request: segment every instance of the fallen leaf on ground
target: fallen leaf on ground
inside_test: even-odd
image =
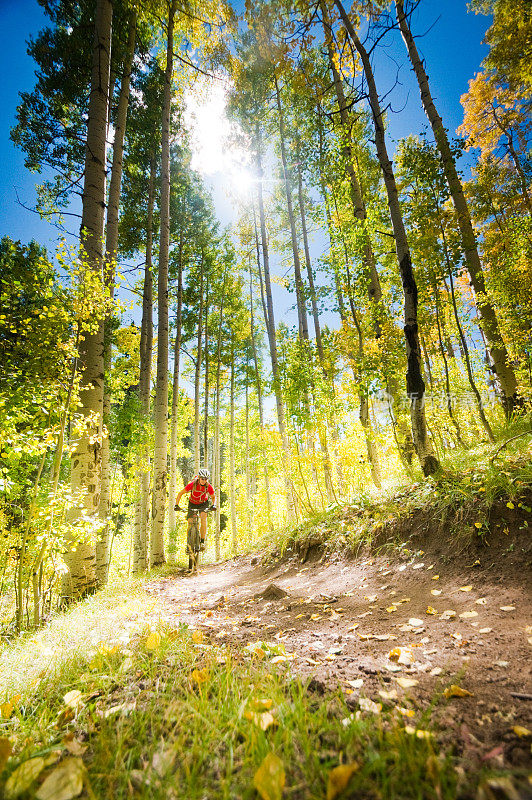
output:
[[[0,737],[0,773],[2,772],[12,752],[12,743],[8,738],[4,737]]]
[[[413,726],[405,725],[404,729],[406,733],[410,735],[414,735],[420,739],[429,739],[432,735],[430,731],[423,730],[421,729],[417,729]]]
[[[194,669],[191,674],[191,678],[192,682],[199,685],[207,681],[209,677],[209,672],[208,668],[204,668],[200,669]]]
[[[347,681],[347,682],[351,687],[356,688],[360,688],[363,684],[364,680],[361,678],[358,679],[356,679]]]
[[[469,585],[465,586],[461,586],[459,590],[463,592],[470,592],[473,588],[473,586],[472,585]]]
[[[437,615],[439,612],[432,607],[430,606],[428,606],[426,610],[426,613],[430,615]]]
[[[487,600],[485,597],[481,597],[476,600],[475,601],[476,604],[481,605],[487,605]]]
[[[486,634],[492,632],[492,628],[488,627],[483,628],[479,629],[479,633],[482,634]]]
[[[522,726],[518,725],[512,727],[514,734],[515,732],[517,736],[522,737],[527,737],[532,735],[530,730]]]
[[[393,700],[398,698],[397,690],[396,689],[392,689],[388,691],[386,690],[379,690],[379,693],[378,691],[380,697],[386,700]]]
[[[194,630],[192,634],[192,639],[193,643],[198,644],[202,642],[203,640],[203,633],[199,630]]]
[[[87,770],[81,758],[72,757],[68,757],[55,768],[47,777],[37,792],[35,796],[39,800],[70,800],[81,794],[87,774]]]
[[[453,697],[457,697],[474,696],[471,692],[455,684],[452,684],[446,688],[443,693],[444,697],[449,698]]]
[[[382,710],[382,703],[376,703],[368,698],[360,698],[359,703],[361,710],[369,712],[376,714],[380,714]]]
[[[508,612],[513,611],[515,610],[515,606],[501,606],[500,609],[501,611]]]
[[[473,610],[469,610],[471,611],[466,611],[460,614],[459,617],[464,619],[473,618],[478,616],[478,612]]]
[[[389,659],[403,665],[408,666],[414,662],[414,656],[412,650],[408,649],[410,648],[397,647],[391,650],[388,654]]]
[[[159,633],[153,630],[148,636],[145,643],[145,648],[150,651],[156,650],[159,646],[161,641],[161,637]],[[193,641],[196,641],[193,633]]]
[[[327,800],[334,800],[346,789],[353,774],[359,769],[359,765],[355,763],[338,766],[329,772],[327,791]]]
[[[416,618],[411,618],[408,620],[408,624],[412,626],[414,628],[422,627],[424,624],[423,620]]]
[[[17,767],[7,780],[4,789],[4,794],[7,800],[11,800],[18,797],[29,788],[34,781],[43,770],[46,765],[45,759],[41,757],[36,757],[25,761]]]
[[[399,676],[394,678],[397,684],[404,688],[411,688],[418,685],[419,683],[418,679],[413,679],[401,676]]]
[[[285,783],[285,772],[283,762],[278,756],[270,752],[264,759],[254,776],[253,785],[263,799],[264,800],[281,800],[282,795]]]
[[[389,614],[390,613],[397,611],[397,607],[392,605],[392,606],[387,607],[386,610]]]
[[[438,596],[442,594],[442,590],[438,589],[435,589],[431,590],[431,595],[436,596]]]
[[[65,747],[72,755],[77,756],[81,756],[87,751],[87,746],[82,744],[75,736],[72,732],[65,735],[63,742]]]
[[[66,694],[63,698],[63,700],[66,706],[76,710],[84,705],[83,700],[83,693],[78,690],[72,690]]]
[[[442,620],[448,620],[453,618],[456,616],[456,612],[453,610],[445,610],[440,616],[441,621]]]
[[[356,623],[354,624],[348,628],[348,631],[352,631],[356,630],[359,626],[359,623]]]
[[[270,711],[266,711],[259,713],[252,711],[246,711],[244,715],[246,719],[253,722],[259,728],[265,732],[271,725],[278,724],[277,720],[273,716]]]

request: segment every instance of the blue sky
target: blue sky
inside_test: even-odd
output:
[[[31,34],[35,35],[46,23],[45,15],[36,0],[0,0],[0,73],[2,103],[0,117],[0,235],[6,234],[25,243],[34,238],[53,251],[58,232],[54,227],[17,203],[16,192],[24,203],[30,206],[35,202],[34,186],[40,177],[30,173],[24,168],[24,156],[10,141],[9,132],[14,123],[19,90],[31,90],[34,84],[33,61],[26,55],[26,41]],[[432,91],[445,125],[453,133],[462,120],[462,110],[459,100],[487,51],[481,43],[490,18],[468,13],[466,0],[423,0],[414,20],[413,29],[418,33],[429,31],[417,43],[426,60]],[[401,84],[394,89],[393,106],[401,112],[389,116],[389,133],[394,141],[406,134],[420,132],[427,122],[420,105],[419,93],[407,60],[405,48],[399,36],[395,34],[390,39],[390,44],[379,59],[377,74],[380,91],[387,91],[394,84],[397,67]],[[215,175],[212,180],[216,208],[223,223],[231,220],[232,210],[223,190],[223,175]]]

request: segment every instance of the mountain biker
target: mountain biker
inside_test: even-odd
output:
[[[190,527],[194,511],[200,511],[200,550],[205,550],[205,540],[207,524],[207,517],[206,510],[212,501],[212,507],[216,509],[215,502],[215,494],[214,489],[209,482],[210,474],[208,469],[202,468],[198,471],[198,475],[181,490],[176,497],[175,510],[184,510],[179,507],[179,502],[184,493],[190,493],[187,517],[189,527]]]

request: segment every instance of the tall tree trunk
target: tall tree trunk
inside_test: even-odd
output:
[[[139,466],[137,474],[139,497],[134,526],[132,568],[134,573],[146,571],[148,560],[147,546],[149,537],[150,478],[151,474],[149,439],[151,379],[153,339],[153,270],[152,259],[153,237],[153,222],[156,164],[154,155],[150,162],[150,173],[148,187],[148,199],[146,233],[146,254],[143,291],[140,349],[139,400],[142,427]]]
[[[119,208],[122,182],[124,142],[129,101],[131,72],[136,40],[136,12],[134,8],[131,13],[128,32],[128,41],[120,90],[113,148],[113,156],[107,213],[104,278],[111,297],[114,297],[118,236]],[[106,585],[108,577],[111,504],[111,472],[109,432],[104,430],[101,455],[101,487],[99,513],[103,526],[99,533],[96,545],[96,577],[98,586]],[[104,375],[108,375],[111,368],[111,333],[110,318],[106,318],[104,325]],[[104,383],[103,412],[103,424],[107,429],[110,412],[111,398],[109,386]]]
[[[177,436],[178,420],[179,388],[180,354],[182,333],[181,328],[183,288],[183,233],[181,230],[179,240],[177,288],[177,304],[175,324],[174,355],[174,370],[173,375],[170,444],[169,471],[168,502],[168,520],[169,536],[175,551],[175,537],[176,521],[175,502],[177,490],[177,475],[178,471],[177,456],[177,449],[178,441]]]
[[[251,265],[250,268],[250,325],[251,341],[257,392],[257,398],[261,436],[264,437],[264,419],[261,378],[256,344],[254,318],[252,279]],[[263,469],[265,493],[266,493],[268,525],[272,530],[272,505],[269,481],[269,474],[267,465],[264,463]],[[257,249],[257,259],[259,259],[258,238],[256,239]]]
[[[81,228],[82,260],[88,275],[95,276],[99,285],[103,287],[103,245],[106,186],[106,143],[112,21],[113,6],[111,0],[97,0],[87,130]],[[84,512],[92,519],[97,518],[100,496],[101,464],[101,442],[103,427],[103,395],[104,373],[103,344],[103,319],[94,333],[85,332],[81,346],[79,364],[82,371],[79,414],[88,423],[75,445],[72,455],[71,486],[73,493],[84,492],[82,506],[73,507],[70,516],[71,523],[81,522]],[[67,539],[64,557],[68,570],[62,581],[62,595],[66,598],[78,597],[94,590],[96,583],[94,545],[86,538],[72,547],[72,540]]]
[[[200,408],[200,404],[201,388],[200,384],[202,360],[203,360],[202,346],[203,342],[203,321],[204,299],[204,256],[202,251],[200,274],[200,288],[199,309],[197,321],[197,348],[195,368],[194,396],[195,400],[194,407],[194,468],[196,476],[201,465],[200,457],[201,453],[201,449],[200,445],[201,441],[200,431],[201,427]]]
[[[154,479],[152,513],[152,525],[150,547],[150,563],[152,567],[165,563],[164,538],[165,518],[166,514],[168,430],[168,358],[169,354],[168,319],[168,279],[170,228],[170,124],[173,60],[173,38],[176,1],[172,0],[169,9],[168,21],[166,65],[162,121],[161,159],[160,241],[159,250],[157,371],[154,419],[155,434],[154,449]]]
[[[214,470],[213,485],[218,488],[218,500],[215,514],[216,518],[215,537],[215,552],[217,562],[220,558],[220,535],[221,513],[221,478],[220,437],[220,395],[221,373],[221,347],[223,315],[225,299],[227,272],[225,272],[224,277],[220,306],[217,345],[216,386],[215,415],[215,419],[213,452]]]
[[[452,269],[448,250],[446,237],[444,228],[441,226],[442,239],[444,248],[444,252],[450,284],[451,297],[454,316],[462,347],[462,352],[463,356],[469,383],[473,392],[482,424],[491,442],[495,442],[495,438],[488,420],[485,414],[480,393],[475,382],[470,358],[468,345],[460,319],[457,306]]]
[[[439,297],[439,289],[435,276],[431,273],[431,281],[435,302],[435,312],[436,318],[438,339],[444,368],[445,383],[446,391],[446,402],[449,417],[456,431],[456,436],[460,445],[466,449],[467,447],[462,437],[460,426],[453,412],[449,370],[442,331],[441,315]]]
[[[207,272],[206,282],[205,301],[205,310],[204,325],[205,329],[204,336],[204,367],[205,371],[204,384],[204,425],[203,436],[204,440],[203,453],[203,463],[204,467],[209,468],[208,446],[208,434],[209,428],[208,424],[209,406],[209,331],[208,326],[209,304],[209,276]]]
[[[487,294],[484,276],[470,214],[449,142],[448,137],[431,95],[428,77],[419,54],[404,11],[403,0],[395,0],[396,13],[400,29],[408,51],[409,57],[418,81],[423,106],[431,125],[455,208],[467,267],[476,296],[476,300],[494,367],[504,398],[504,410],[509,417],[519,404],[517,382],[515,373],[509,361],[508,353],[499,328],[495,310]]]
[[[306,293],[302,278],[296,229],[292,201],[291,179],[287,159],[285,139],[285,128],[279,88],[277,78],[275,78],[276,99],[278,111],[281,154],[287,207],[290,226],[292,248],[293,254],[299,329],[300,342],[304,343],[309,341],[308,323],[305,297]]]
[[[369,308],[375,332],[376,338],[380,338],[381,330],[380,317],[378,305],[382,298],[382,290],[367,225],[367,214],[362,191],[356,170],[352,145],[351,128],[352,122],[349,118],[348,106],[345,95],[341,76],[337,68],[334,54],[331,25],[325,0],[320,0],[320,5],[322,12],[324,33],[327,45],[329,64],[333,77],[343,135],[342,139],[343,143],[342,148],[344,167],[349,180],[350,194],[354,217],[358,224],[362,226],[364,243],[363,248],[363,255],[366,268],[367,287],[369,302]]]
[[[269,267],[269,255],[262,188],[263,173],[261,159],[261,143],[260,130],[257,124],[256,135],[256,152],[258,179],[257,186],[261,240],[266,306],[266,312],[265,321],[268,335],[277,417],[283,456],[282,471],[285,481],[288,518],[291,522],[296,517],[295,498],[291,478],[291,467],[290,448],[287,431],[284,405],[282,396],[279,372],[275,322]]]
[[[230,385],[230,415],[229,448],[229,481],[230,491],[231,513],[232,549],[234,556],[237,552],[237,527],[236,504],[235,481],[235,445],[234,441],[235,431],[235,365],[234,342],[234,337],[231,338],[231,362]]]
[[[413,272],[409,247],[401,211],[393,168],[387,152],[383,118],[369,56],[359,39],[349,18],[340,0],[334,0],[347,32],[360,56],[368,88],[370,106],[374,125],[376,146],[387,193],[388,202],[394,235],[398,263],[402,281],[405,304],[405,322],[404,331],[406,343],[407,369],[406,381],[410,407],[413,439],[423,472],[427,476],[435,473],[440,465],[432,450],[428,437],[424,406],[425,386],[423,379],[417,316],[418,294]]]

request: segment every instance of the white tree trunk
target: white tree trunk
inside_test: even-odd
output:
[[[176,1],[172,0],[169,10],[167,37],[167,50],[162,125],[161,156],[160,242],[159,247],[157,369],[154,417],[155,438],[154,447],[154,478],[152,512],[152,525],[150,545],[150,567],[165,563],[164,539],[167,493],[168,415],[168,367],[169,345],[168,300],[168,279],[170,228],[170,125],[173,61],[173,36]]]
[[[108,0],[97,0],[87,132],[81,226],[82,260],[88,273],[95,274],[103,288],[103,244],[106,185],[106,143],[112,21],[112,3]],[[80,352],[79,365],[82,372],[79,413],[88,423],[81,436],[75,443],[75,449],[72,454],[71,487],[73,492],[84,492],[82,505],[71,509],[70,522],[81,522],[83,509],[89,518],[97,521],[100,497],[104,367],[103,352],[103,319],[95,332],[84,332]],[[62,595],[67,598],[80,597],[96,587],[94,543],[89,535],[72,550],[71,543],[67,539],[64,559],[69,571],[64,577],[62,584]]]
[[[114,296],[115,280],[115,268],[117,255],[119,208],[122,179],[124,142],[129,101],[131,70],[135,48],[136,32],[136,11],[133,9],[129,26],[128,42],[120,91],[113,149],[113,157],[107,214],[106,245],[106,254],[104,272],[105,283],[109,290],[111,297]],[[99,513],[103,526],[99,533],[96,545],[96,575],[98,586],[107,584],[109,563],[110,517],[112,512],[110,448],[108,431],[104,431],[101,459],[101,487]],[[104,370],[106,376],[111,369],[111,335],[107,318],[104,328]],[[108,424],[111,402],[110,389],[104,385],[103,412],[104,427]]]
[[[149,440],[151,379],[153,338],[153,284],[152,261],[154,194],[155,173],[156,167],[154,156],[150,164],[150,174],[148,186],[148,200],[146,234],[146,256],[143,292],[143,310],[141,328],[140,351],[139,399],[142,424],[139,469],[137,475],[139,496],[133,538],[133,558],[132,569],[134,573],[146,571],[148,561],[147,546],[149,536],[149,516],[150,482],[151,476]]]

